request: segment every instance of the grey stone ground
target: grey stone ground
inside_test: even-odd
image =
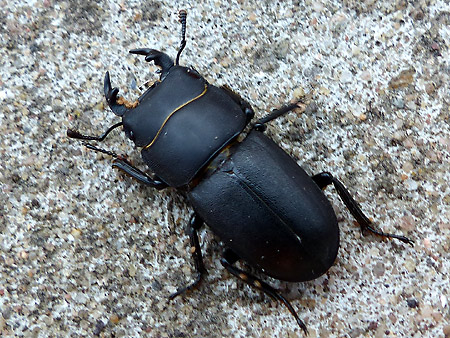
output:
[[[155,78],[155,69],[126,51],[143,46],[164,50],[175,57],[179,34],[176,11],[182,7],[188,10],[188,44],[181,63],[193,65],[213,83],[227,84],[250,100],[259,116],[305,92],[313,94],[307,113],[284,116],[270,126],[268,133],[311,174],[326,170],[341,178],[364,209],[383,230],[409,236],[416,241],[414,247],[363,236],[331,188],[327,190],[340,220],[342,246],[335,265],[322,278],[306,283],[283,283],[267,279],[290,299],[309,329],[311,337],[450,337],[449,277],[450,217],[449,159],[450,147],[450,101],[449,88],[450,6],[447,1],[233,1],[199,1],[189,6],[187,1],[1,1],[0,98],[1,161],[0,166],[0,335],[24,337],[102,336],[107,337],[301,337],[301,332],[286,309],[234,279],[220,267],[220,242],[206,229],[201,234],[209,274],[200,289],[169,304],[166,296],[191,279],[193,270],[183,229],[191,211],[176,191],[155,192],[110,169],[110,158],[85,150],[80,143],[66,138],[65,131],[70,126],[95,135],[118,120],[106,107],[101,91],[104,72],[110,69],[113,81],[130,100],[139,96],[135,87]],[[103,147],[128,155],[143,169],[139,154],[120,132],[116,132],[104,142]]]

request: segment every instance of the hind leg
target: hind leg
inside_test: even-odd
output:
[[[352,197],[349,192],[342,183],[331,174],[327,172],[323,172],[313,176],[312,178],[321,189],[323,189],[329,185],[333,184],[341,199],[349,210],[353,216],[358,222],[363,232],[367,230],[368,231],[376,235],[387,238],[393,238],[401,241],[408,244],[413,245],[414,242],[408,238],[404,236],[387,233],[385,233],[376,229],[372,226],[373,224],[368,218],[362,211],[355,200]]]
[[[296,321],[299,326],[304,332],[307,336],[308,332],[306,326],[302,320],[298,316],[295,310],[292,306],[288,300],[281,295],[271,286],[252,275],[234,266],[234,263],[240,258],[235,254],[230,249],[225,250],[223,258],[221,260],[222,265],[233,275],[249,285],[263,292],[269,296],[273,299],[280,302],[285,305],[296,320]]]

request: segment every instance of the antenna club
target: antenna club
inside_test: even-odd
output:
[[[176,61],[176,65],[179,65],[179,60],[181,53],[183,50],[186,44],[186,38],[185,40],[186,30],[186,25],[187,11],[185,10],[180,10],[178,14],[179,14],[179,21],[181,24],[181,42],[180,47],[177,54]]]
[[[187,11],[183,9],[184,10],[180,10],[179,13],[179,22],[182,23],[186,21],[187,13]]]

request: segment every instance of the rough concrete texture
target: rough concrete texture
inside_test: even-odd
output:
[[[111,158],[85,149],[80,142],[65,137],[68,126],[96,135],[119,120],[107,107],[102,94],[104,73],[109,69],[113,82],[130,101],[139,96],[139,86],[156,79],[155,68],[127,51],[132,48],[153,47],[174,56],[179,43],[178,9],[188,9],[188,43],[180,62],[193,66],[214,84],[227,84],[248,99],[260,116],[304,93],[311,93],[308,109],[302,114],[291,113],[270,124],[267,133],[311,174],[327,170],[341,179],[377,226],[385,231],[410,236],[415,242],[413,247],[360,234],[359,228],[331,187],[326,190],[340,220],[341,248],[335,265],[322,277],[306,283],[286,283],[264,278],[289,298],[310,331],[310,337],[450,337],[449,277],[450,217],[449,201],[450,105],[450,6],[447,0],[389,1],[198,1],[194,3],[186,1],[0,1],[0,119],[1,151],[0,174],[0,331],[2,336],[33,337],[101,336],[106,337],[293,337],[303,336],[288,310],[233,278],[220,266],[221,242],[207,228],[200,233],[208,274],[200,289],[169,303],[166,296],[194,277],[185,225],[192,210],[181,195],[170,189],[158,192],[141,185],[111,168]],[[138,152],[119,130],[102,143],[103,148],[127,154],[138,167],[145,169]]]

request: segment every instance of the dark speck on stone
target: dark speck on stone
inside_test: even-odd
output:
[[[419,302],[415,299],[411,298],[412,299],[408,299],[407,302],[408,306],[411,308],[417,308],[419,306]]]
[[[158,291],[162,290],[162,286],[160,282],[159,281],[155,279],[152,283],[151,285],[154,290]]]
[[[102,332],[105,327],[105,325],[102,320],[98,320],[96,324],[94,329],[93,334],[97,336]]]
[[[378,323],[374,321],[373,321],[369,323],[368,330],[372,331],[377,329],[378,325]]]

